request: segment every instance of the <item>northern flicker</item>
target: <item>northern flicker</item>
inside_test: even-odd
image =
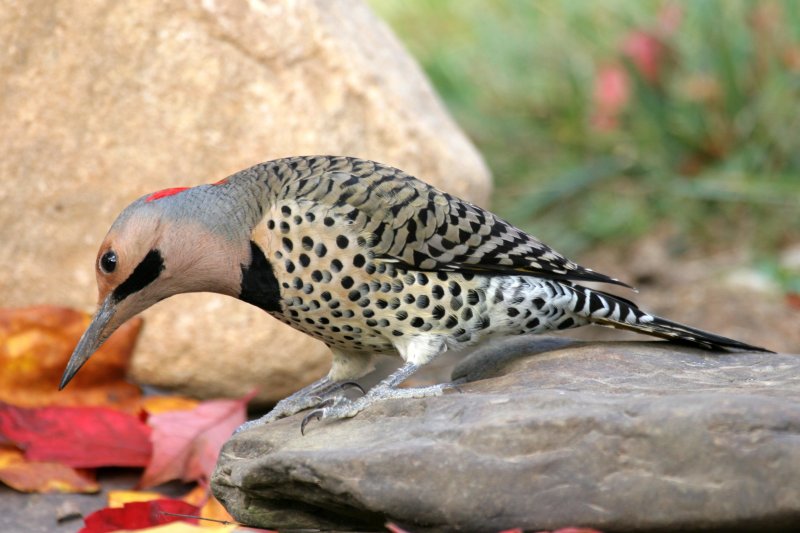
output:
[[[626,299],[582,286],[579,282],[625,283],[576,264],[529,235],[482,208],[438,190],[394,167],[351,157],[320,156],[284,158],[253,166],[211,185],[168,189],[141,197],[119,214],[101,245],[96,262],[100,306],[71,357],[60,385],[62,389],[109,335],[125,321],[159,301],[179,293],[205,291],[229,295],[257,306],[284,323],[326,343],[334,357],[329,375],[285,399],[257,423],[264,423],[314,407],[304,420],[352,417],[375,401],[401,397],[420,397],[440,394],[445,385],[416,389],[396,388],[416,370],[447,350],[459,350],[489,338],[560,330],[594,324],[630,330],[708,349],[766,350],[648,314]],[[399,356],[404,362],[397,371],[356,400],[346,398],[340,391],[373,368],[373,357],[384,354]]]

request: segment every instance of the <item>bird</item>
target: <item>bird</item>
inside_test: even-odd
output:
[[[310,421],[351,418],[374,403],[395,398],[418,398],[440,395],[452,385],[447,383],[417,388],[397,387],[417,371],[447,350],[458,351],[489,339],[570,329],[590,324],[625,329],[709,350],[766,352],[770,351],[646,313],[631,300],[581,284],[589,282],[630,287],[622,281],[581,266],[487,210],[442,191],[392,166],[349,156],[297,156],[263,162],[211,184],[166,189],[140,197],[122,211],[101,243],[95,263],[99,306],[69,360],[58,388],[62,390],[111,333],[127,320],[165,298],[187,292],[212,292],[231,296],[261,309],[276,319],[325,343],[333,354],[329,374],[278,402],[269,413],[240,427],[240,431],[310,409],[300,425],[303,432]],[[355,380],[372,371],[378,355],[400,356],[400,367],[365,393]],[[354,399],[342,392],[353,386],[364,394]]]

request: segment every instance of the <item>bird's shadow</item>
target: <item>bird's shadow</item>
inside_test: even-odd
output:
[[[456,384],[471,382],[496,376],[502,373],[501,370],[516,360],[585,344],[584,341],[558,337],[544,337],[537,335],[524,335],[515,337],[493,340],[472,349],[454,368],[451,375],[452,382]]]

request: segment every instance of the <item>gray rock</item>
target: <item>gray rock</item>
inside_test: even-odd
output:
[[[224,447],[212,483],[213,491],[237,520],[260,527],[361,529],[380,528],[388,519],[413,528],[495,532],[504,528],[549,529],[572,525],[589,526],[608,531],[714,530],[719,529],[790,530],[800,522],[800,356],[753,353],[712,354],[664,343],[582,343],[560,339],[520,338],[476,351],[456,368],[454,377],[470,380],[457,391],[435,399],[386,401],[347,421],[310,424],[304,437],[299,434],[300,415],[235,435]]]

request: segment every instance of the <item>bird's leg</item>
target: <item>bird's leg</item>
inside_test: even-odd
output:
[[[328,397],[335,396],[342,393],[346,388],[351,387],[359,389],[363,395],[365,390],[357,383],[352,381],[335,381],[326,376],[278,402],[272,410],[258,419],[246,422],[236,429],[235,434],[250,428],[268,423],[281,418],[287,417],[305,409],[316,407],[325,402]]]
[[[367,394],[355,400],[351,400],[340,396],[331,398],[323,404],[319,404],[316,409],[306,416],[301,425],[301,432],[303,432],[307,423],[313,419],[319,420],[347,418],[352,417],[376,402],[390,399],[403,398],[421,398],[441,395],[445,389],[454,386],[448,383],[425,387],[398,389],[399,385],[419,369],[420,365],[410,362],[406,363],[367,392]]]

